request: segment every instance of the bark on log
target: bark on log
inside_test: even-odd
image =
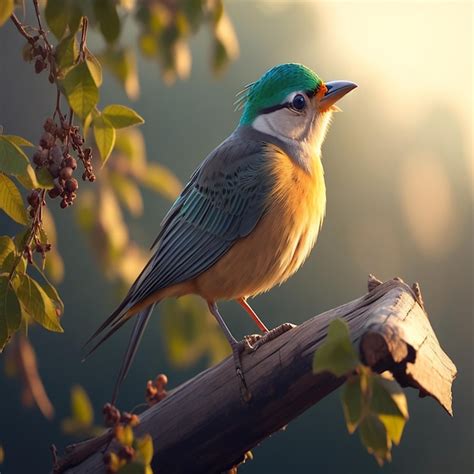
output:
[[[176,473],[211,473],[225,471],[241,461],[245,453],[341,385],[345,380],[325,373],[314,376],[311,371],[313,354],[326,336],[328,324],[335,318],[341,318],[348,323],[352,339],[359,347],[363,360],[378,371],[390,370],[402,386],[410,386],[419,390],[421,396],[429,395],[436,399],[447,412],[452,415],[451,388],[457,369],[441,348],[425,312],[418,285],[408,286],[399,279],[390,280],[382,284],[371,275],[369,279],[369,292],[358,299],[314,317],[249,354],[243,354],[242,363],[252,398],[248,404],[242,400],[232,358],[228,358],[218,365],[207,370],[170,392],[166,398],[140,415],[141,423],[136,429],[139,434],[150,433],[153,439],[155,454],[152,467],[161,474]],[[57,463],[55,471],[76,474],[105,472],[103,461],[103,450],[110,437],[107,433],[101,437],[70,447],[65,456]]]

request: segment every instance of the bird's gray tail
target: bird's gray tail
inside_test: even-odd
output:
[[[137,351],[140,342],[156,303],[153,303],[135,315],[135,322],[130,337],[126,353],[122,361],[122,364],[116,380],[111,402],[114,405],[116,401],[121,384],[125,380]]]

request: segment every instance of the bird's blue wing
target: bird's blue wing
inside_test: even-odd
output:
[[[130,292],[127,306],[131,307],[162,288],[194,278],[212,266],[238,239],[247,235],[251,232],[264,212],[272,184],[268,168],[268,160],[264,142],[252,142],[243,144],[232,136],[211,154],[192,178],[164,221],[159,240],[155,245],[156,250],[148,265]]]
[[[154,253],[147,265],[139,276],[118,308],[102,324],[86,343],[86,345],[109,327],[108,331],[88,353],[92,352],[121,326],[126,322],[129,309],[140,303],[160,289],[194,278],[212,266],[223,255],[228,251],[237,240],[249,234],[254,228],[265,211],[273,184],[268,162],[267,141],[261,138],[243,140],[237,131],[212,152],[195,172],[179,197],[163,220],[161,231],[153,247]]]

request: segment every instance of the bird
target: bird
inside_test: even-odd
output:
[[[267,340],[292,327],[288,325],[270,331],[248,303],[248,298],[257,296],[284,282],[300,268],[314,246],[325,216],[326,190],[321,155],[321,148],[334,112],[339,110],[335,103],[358,85],[349,81],[325,82],[308,67],[297,63],[285,63],[273,67],[237,94],[236,109],[242,113],[235,130],[203,160],[191,176],[181,193],[162,220],[159,232],[151,248],[151,257],[115,311],[103,322],[86,343],[86,347],[94,341],[87,357],[130,319],[136,319],[114,388],[112,403],[117,399],[119,388],[127,375],[148,322],[155,306],[166,298],[194,294],[203,298],[222,329],[233,351],[236,370],[244,389],[248,391],[240,363],[241,343],[234,337],[220,314],[217,303],[223,300],[235,300],[250,315]]]

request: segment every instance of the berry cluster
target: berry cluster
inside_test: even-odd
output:
[[[54,83],[56,78],[57,73],[55,63],[54,55],[50,44],[46,42],[44,36],[37,35],[30,38],[23,51],[23,57],[25,60],[30,62],[34,60],[34,68],[36,73],[39,74],[49,68],[49,74],[48,79],[50,83]],[[45,44],[41,44],[42,41]]]
[[[29,244],[29,243],[24,246],[23,254],[29,263],[33,265],[33,251],[39,253],[44,260],[46,256],[46,253],[51,250],[51,244],[48,242],[41,242],[39,237],[41,234],[38,230],[38,228],[41,224],[41,207],[45,205],[44,196],[44,191],[39,191],[33,190],[27,197],[27,201],[29,205],[29,213],[33,221],[33,227],[34,231],[32,238],[33,245]]]
[[[119,425],[125,426],[129,425],[133,427],[139,424],[139,418],[136,414],[132,414],[128,412],[120,412],[115,406],[110,403],[106,403],[103,408],[104,419],[106,426],[112,427],[121,426]]]
[[[53,198],[62,197],[60,205],[62,209],[71,205],[76,197],[76,192],[78,188],[78,181],[72,176],[77,167],[77,161],[70,153],[70,146],[75,151],[78,157],[82,161],[85,170],[82,176],[82,180],[88,180],[91,182],[95,180],[91,161],[92,157],[92,152],[91,148],[83,148],[84,140],[77,126],[69,124],[61,117],[58,125],[52,117],[46,119],[43,126],[44,132],[40,139],[39,146],[32,159],[37,168],[47,168],[53,179],[54,187],[48,191],[49,197]]]
[[[159,374],[154,381],[148,380],[146,388],[146,400],[148,405],[150,406],[154,405],[159,402],[167,396],[167,391],[164,389],[168,382],[168,377],[164,374]]]
[[[120,412],[116,407],[107,402],[103,409],[104,416],[106,425],[112,427],[113,438],[119,445],[118,452],[108,451],[104,456],[104,461],[108,474],[116,473],[122,467],[136,458],[136,450],[134,446],[134,436],[132,428],[139,424],[139,418],[136,414],[132,414],[128,412]]]

